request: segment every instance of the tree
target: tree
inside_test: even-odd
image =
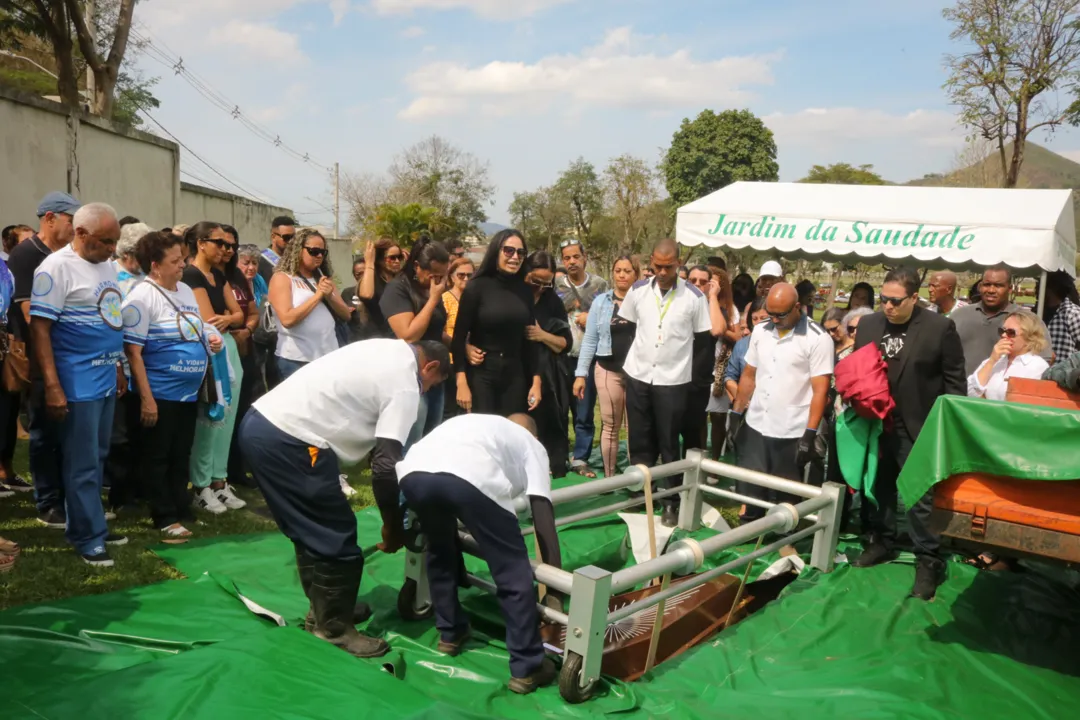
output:
[[[855,184],[869,185],[882,185],[887,184],[882,177],[873,171],[873,165],[866,164],[855,167],[847,163],[838,163],[827,166],[816,165],[812,166],[806,177],[797,182],[804,183]]]
[[[1016,187],[1028,137],[1038,129],[1051,130],[1066,122],[1080,123],[1080,99],[1064,110],[1057,105],[1057,96],[1066,93],[1077,94],[1080,75],[1080,0],[958,0],[956,6],[943,10],[943,16],[954,25],[950,38],[970,44],[972,48],[963,54],[945,56],[950,75],[945,84],[950,100],[960,109],[960,122],[976,136],[991,141],[998,154],[1003,187]]]
[[[443,217],[452,220],[455,225],[474,231],[487,217],[484,207],[490,204],[495,190],[489,180],[488,165],[437,135],[433,135],[396,155],[389,172],[394,190],[414,202],[436,208]]]
[[[684,119],[661,165],[667,191],[677,207],[688,203],[737,181],[776,181],[778,177],[777,150],[773,134],[750,110],[729,110],[718,114],[705,109],[694,120]]]
[[[130,73],[122,69],[117,79],[115,97],[110,118],[114,125],[123,129],[141,129],[145,123],[138,111],[143,109],[160,107],[160,101],[152,94],[151,89],[159,82],[157,77],[146,79],[137,71]]]
[[[365,229],[373,236],[393,238],[399,245],[409,249],[422,234],[429,234],[436,240],[447,227],[437,208],[424,206],[418,203],[409,203],[404,205],[385,204],[378,207],[368,219]]]
[[[625,252],[631,251],[640,240],[645,224],[646,211],[651,204],[658,199],[654,172],[645,161],[631,155],[625,154],[612,160],[604,172],[605,188],[612,214],[622,231],[621,249]]]
[[[604,190],[594,166],[580,157],[561,174],[554,187],[555,191],[564,198],[572,213],[575,227],[579,238],[586,243],[591,239],[591,230],[595,218],[603,212]]]
[[[91,112],[102,117],[111,117],[115,97],[114,93],[126,51],[136,0],[121,0],[111,23],[103,24],[104,14],[92,18],[89,25],[83,9],[83,0],[65,0],[82,55],[94,77],[94,93],[91,99]],[[98,45],[98,27],[111,35],[106,55]],[[103,10],[112,6],[104,5]]]
[[[574,225],[574,220],[571,209],[564,196],[553,187],[542,187],[533,192],[515,193],[509,209],[513,223],[521,231],[532,250],[543,249],[554,251],[560,242]]]
[[[71,25],[65,0],[9,0],[5,3],[3,23],[6,36],[28,35],[48,41],[51,45],[56,68],[57,88],[62,104],[70,108],[78,108],[80,104],[78,85],[78,72],[75,65]]]

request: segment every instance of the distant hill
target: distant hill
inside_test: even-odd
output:
[[[1078,237],[1080,233],[1080,164],[1029,141],[1026,145],[1025,156],[1017,187],[1032,189],[1073,189],[1074,209]],[[940,187],[1000,187],[1002,176],[999,157],[996,152],[980,162],[945,175],[928,175],[921,179],[909,181],[906,185]]]
[[[478,225],[478,228],[489,238],[496,233],[507,228],[507,226],[491,222],[483,222]]]

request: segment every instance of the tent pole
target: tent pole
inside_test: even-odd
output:
[[[1041,274],[1036,309],[1036,313],[1041,319],[1043,313],[1047,283],[1047,273],[1044,269]]]

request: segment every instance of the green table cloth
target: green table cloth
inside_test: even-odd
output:
[[[937,483],[955,474],[976,472],[1027,480],[1059,481],[1080,479],[1080,412],[1054,408],[957,396],[943,396],[937,400],[898,479],[898,488],[905,505],[910,507]]]

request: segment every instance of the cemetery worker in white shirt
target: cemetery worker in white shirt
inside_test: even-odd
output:
[[[678,247],[674,240],[664,239],[657,243],[651,254],[650,265],[654,270],[654,277],[639,281],[632,286],[619,310],[620,317],[636,324],[635,335],[625,362],[629,458],[631,464],[655,465],[659,454],[662,464],[680,460],[680,430],[683,426],[692,376],[693,341],[696,333],[711,332],[715,338],[726,329],[721,319],[720,326],[712,324],[707,300],[700,290],[678,277]],[[678,518],[678,495],[663,499],[662,523],[674,527]],[[675,479],[667,479],[661,483],[669,487]]]
[[[120,362],[123,352],[122,298],[114,265],[109,262],[121,232],[115,211],[109,205],[92,203],[82,206],[73,217],[75,232],[72,243],[46,257],[34,274],[30,310],[33,345],[44,382],[46,412],[60,425],[61,472],[67,507],[66,537],[87,564],[106,567],[114,565],[106,550],[106,544],[125,544],[126,537],[108,534],[101,496],[105,460],[108,454],[117,395],[126,391],[126,382]]]
[[[374,339],[344,346],[307,364],[254,403],[241,425],[239,437],[244,458],[280,529],[294,544],[300,581],[312,607],[306,624],[314,634],[358,657],[380,657],[390,649],[383,640],[359,634],[354,625],[370,615],[370,607],[356,602],[364,566],[355,517],[339,481],[341,465],[355,465],[372,451],[372,487],[383,521],[381,551],[394,552],[402,546],[403,527],[395,469],[418,414],[421,395],[448,377],[450,352],[441,342],[422,341],[413,345],[401,340]]]
[[[806,463],[822,458],[822,446],[818,441],[818,428],[826,408],[834,364],[834,347],[828,332],[801,312],[796,289],[788,283],[779,283],[770,289],[765,306],[770,321],[754,327],[730,418],[728,441],[736,450],[739,467],[801,482]],[[739,492],[771,502],[791,502],[790,496],[749,484],[740,484]],[[742,519],[747,522],[764,516],[765,509],[748,505]]]
[[[461,652],[470,635],[469,622],[458,601],[457,590],[462,559],[457,533],[459,520],[465,525],[489,566],[506,627],[506,644],[510,657],[510,690],[524,695],[552,682],[556,674],[552,661],[545,658],[540,634],[532,567],[514,508],[515,499],[528,495],[541,561],[561,568],[561,557],[550,498],[549,458],[538,439],[536,422],[525,413],[505,417],[472,413],[447,420],[412,447],[397,468],[401,491],[428,541],[428,576],[440,639],[438,650],[454,657]]]

